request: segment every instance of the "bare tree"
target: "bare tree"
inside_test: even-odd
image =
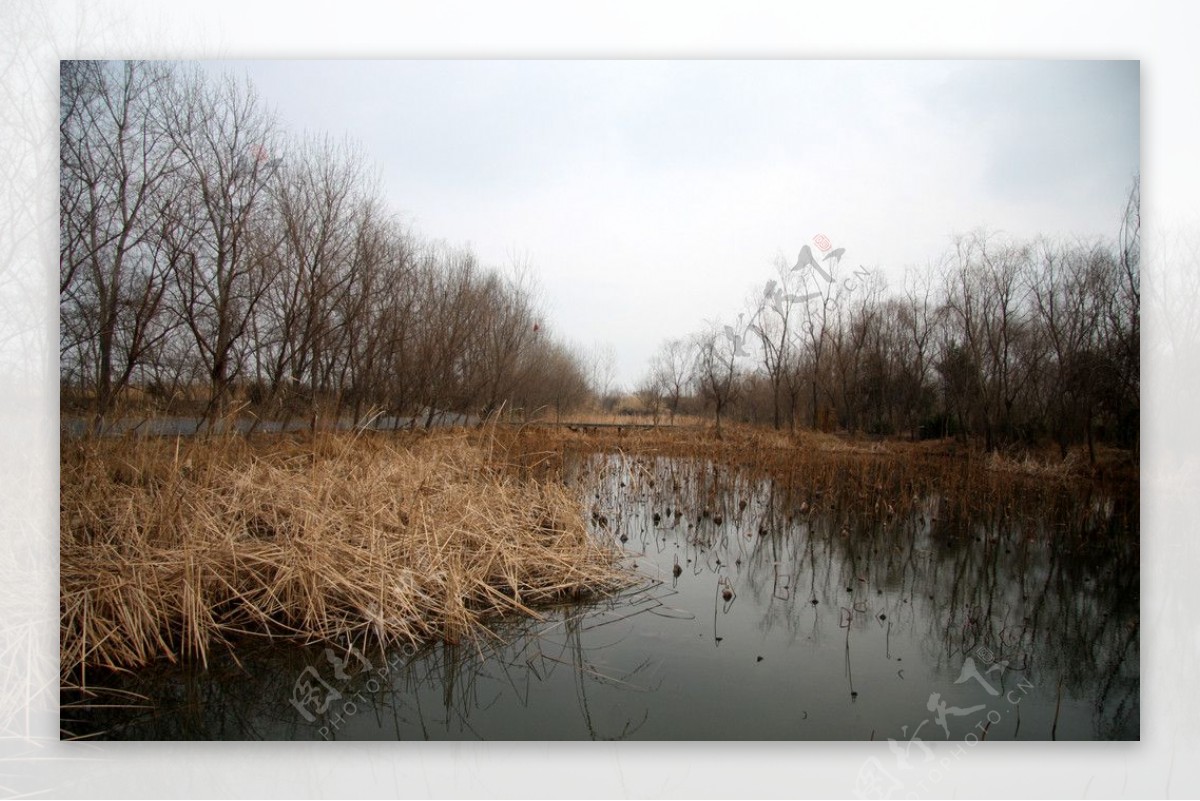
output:
[[[319,407],[340,383],[335,374],[347,368],[345,340],[353,335],[365,271],[371,267],[363,248],[373,248],[374,187],[361,154],[344,144],[336,144],[327,139],[312,139],[293,149],[271,183],[271,205],[269,213],[260,212],[262,238],[272,243],[261,255],[271,279],[259,304],[260,358],[264,361],[268,400],[274,401],[284,389],[303,390],[315,428]]]
[[[379,197],[377,180],[357,149],[319,137],[287,144],[250,85],[155,64],[64,62],[60,98],[60,374],[64,389],[89,404],[97,427],[133,387],[169,404],[193,390],[207,398],[205,421],[220,413],[242,388],[263,413],[341,414],[347,403],[357,421],[364,406],[431,427],[440,412],[488,415],[507,405],[529,415],[552,407],[558,418],[593,394],[606,409],[613,405],[617,358],[611,346],[596,345],[589,356],[555,339],[542,322],[536,290],[527,264],[506,273],[480,264],[470,249],[423,243],[397,223]],[[867,270],[840,277],[840,249],[818,262],[807,247],[794,268],[780,260],[773,280],[754,293],[748,326],[708,326],[697,337],[663,342],[636,393],[658,422],[660,406],[674,418],[695,395],[713,406],[718,430],[731,413],[779,427],[807,412],[814,428],[835,420],[846,429],[930,431],[980,436],[988,449],[1050,436],[1062,451],[1084,439],[1094,460],[1098,438],[1137,448],[1140,376],[1140,186],[1135,177],[1116,242],[1023,242],[979,232],[957,238],[936,282],[930,271],[908,273],[904,293],[890,298]],[[761,348],[747,373],[738,368],[745,346]]]
[[[644,376],[635,390],[635,394],[641,404],[652,416],[653,425],[658,425],[663,403],[663,387],[660,377],[652,371]]]
[[[716,431],[720,435],[722,415],[737,397],[740,389],[739,374],[737,363],[736,345],[716,324],[711,324],[695,336],[696,357],[693,370],[694,380],[702,397],[714,407]]]
[[[979,232],[957,240],[954,259],[946,275],[946,306],[951,327],[976,370],[972,407],[988,451],[996,448],[1000,434],[1011,437],[1013,406],[1034,372],[1033,365],[1020,363],[1020,349],[1027,334],[1027,311],[1023,302],[1024,271],[1029,261],[1027,248],[1015,243],[989,241],[988,234]]]
[[[481,270],[472,252],[441,245],[431,248],[423,257],[426,267],[418,274],[425,282],[419,293],[420,302],[416,319],[419,328],[416,343],[417,361],[424,379],[419,392],[425,418],[424,427],[430,428],[439,415],[451,407],[462,408],[465,400],[463,389],[471,384],[474,379],[472,372],[478,365],[467,359],[471,340],[475,333],[474,319],[486,290],[481,283]]]
[[[512,400],[518,386],[526,377],[529,361],[522,358],[542,334],[534,303],[535,291],[532,271],[528,263],[515,263],[509,276],[494,275],[490,277],[485,307],[480,310],[481,318],[478,323],[480,337],[479,351],[482,385],[481,390],[482,414],[485,418],[499,408],[502,403]]]
[[[692,378],[696,352],[696,344],[694,339],[672,339],[663,343],[651,364],[651,373],[659,387],[669,413],[669,422],[673,425],[681,404]]]
[[[556,422],[561,422],[563,413],[580,406],[588,399],[590,392],[588,373],[585,359],[578,348],[557,342],[550,336],[538,338],[525,356],[529,361],[518,397],[526,409],[539,410],[546,407],[553,408]]]
[[[590,360],[590,383],[602,409],[611,412],[615,402],[612,396],[613,388],[616,376],[616,354],[611,344],[597,342],[593,347]]]
[[[1095,293],[1097,279],[1094,260],[1087,255],[1049,242],[1040,244],[1040,268],[1033,277],[1031,289],[1042,339],[1049,347],[1049,356],[1045,381],[1056,390],[1048,393],[1049,410],[1047,416],[1063,458],[1078,426],[1086,425],[1079,417],[1091,394],[1089,376],[1080,372],[1096,344],[1101,308]]]
[[[1127,199],[1118,240],[1117,253],[1118,270],[1107,305],[1106,330],[1117,367],[1116,393],[1112,401],[1118,439],[1124,444],[1139,448],[1140,379],[1140,244],[1141,226],[1140,203],[1140,176],[1135,176]]]
[[[380,411],[386,407],[383,376],[377,370],[384,345],[386,328],[382,323],[386,308],[400,304],[409,291],[398,284],[408,264],[408,241],[381,205],[371,198],[366,198],[359,205],[355,223],[353,282],[347,292],[342,293],[337,314],[342,321],[342,368],[337,378],[339,397],[350,403],[352,419],[359,424],[365,403]],[[393,263],[398,267],[394,272],[388,269]]]
[[[786,290],[790,269],[786,262],[781,259],[776,262],[776,277],[768,282],[760,297],[756,298],[756,309],[752,319],[755,321],[751,327],[761,347],[762,366],[770,383],[774,429],[782,428],[783,414],[786,405],[789,420],[794,424],[795,409],[800,388],[797,378],[797,337],[794,329],[802,299]]]
[[[181,171],[180,191],[170,206],[171,220],[165,227],[165,240],[174,277],[175,308],[191,334],[209,379],[209,401],[204,418],[221,413],[228,398],[231,386],[242,370],[246,334],[257,306],[271,282],[273,232],[262,227],[257,214],[269,198],[268,187],[279,161],[275,119],[263,107],[252,86],[227,77],[213,86],[198,72],[194,72],[164,100],[165,123],[174,143]]]
[[[832,333],[831,314],[837,307],[837,288],[836,277],[830,272],[830,280],[825,280],[825,276],[811,271],[802,271],[799,278],[801,289],[798,293],[803,299],[799,309],[800,319],[798,334],[800,353],[803,363],[800,369],[807,374],[807,383],[809,387],[811,426],[815,429],[820,428],[820,398],[822,387],[828,392],[829,382],[824,373],[827,368],[826,359]],[[798,264],[792,271],[797,271]]]
[[[63,366],[78,373],[95,389],[94,425],[99,426],[137,369],[147,362],[170,328],[163,310],[167,276],[161,240],[167,191],[176,169],[173,144],[157,116],[156,98],[173,78],[168,68],[141,62],[108,63],[62,62],[60,102],[60,276]]]
[[[899,397],[906,419],[905,423],[914,437],[920,434],[921,420],[933,406],[931,383],[936,334],[939,323],[939,307],[935,293],[935,275],[931,265],[921,269],[906,270],[904,293],[896,314],[900,378],[898,385]]]
[[[540,322],[532,270],[519,264],[511,275],[481,266],[469,249],[422,243],[394,220],[378,196],[378,181],[356,148],[319,137],[286,143],[249,84],[158,65],[66,62],[61,75],[61,375],[64,388],[89,401],[99,423],[123,388],[137,384],[170,404],[195,392],[208,402],[200,426],[222,412],[243,387],[257,412],[268,415],[309,412],[314,426],[326,411],[339,419],[347,402],[356,421],[364,405],[431,426],[441,411],[488,413],[518,399],[533,409],[553,405],[559,415],[587,396],[587,371],[577,351],[553,340]],[[611,392],[616,360],[611,350],[604,355],[602,395]]]
[[[884,377],[877,374],[869,387],[863,376],[864,364],[870,340],[878,335],[880,324],[880,307],[884,284],[881,276],[875,272],[865,282],[852,284],[853,292],[845,291],[845,297],[836,299],[832,313],[829,339],[831,346],[831,368],[836,380],[828,385],[828,394],[832,406],[839,411],[841,427],[851,430],[859,429],[863,409],[871,403],[872,396],[878,396],[880,388],[877,383]]]

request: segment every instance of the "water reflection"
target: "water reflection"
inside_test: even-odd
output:
[[[737,598],[749,603],[757,630],[788,645],[827,647],[835,637],[844,637],[844,691],[855,699],[854,658],[859,639],[883,640],[882,663],[870,663],[876,674],[883,663],[902,660],[905,646],[919,646],[908,670],[943,676],[957,672],[971,654],[981,653],[1008,672],[1039,680],[1041,700],[1090,712],[1090,723],[1061,721],[1055,736],[1110,739],[1138,737],[1138,581],[1137,507],[1135,495],[1028,482],[976,497],[950,498],[936,492],[906,494],[903,479],[875,483],[837,477],[784,484],[710,462],[691,467],[677,460],[596,457],[582,469],[583,482],[599,485],[592,502],[631,537],[627,545],[652,558],[674,547],[698,586],[730,582]]]
[[[910,739],[957,739],[974,730],[991,739],[1133,739],[1139,735],[1137,500],[1134,494],[1038,484],[936,491],[899,476],[796,476],[781,481],[717,463],[618,455],[583,456],[564,465],[562,478],[585,496],[595,533],[619,543],[644,582],[600,603],[549,609],[544,620],[497,626],[494,637],[469,645],[436,644],[417,652],[364,653],[365,663],[321,647],[239,649],[240,666],[227,657],[204,671],[147,672],[107,684],[154,699],[146,708],[70,706],[79,699],[64,695],[63,730],[129,738],[398,739]],[[294,701],[309,700],[309,721]],[[103,703],[127,703],[110,694]]]

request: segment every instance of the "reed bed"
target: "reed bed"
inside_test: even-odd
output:
[[[235,436],[183,439],[95,439],[64,443],[61,456],[61,660],[64,682],[86,686],[88,668],[125,669],[160,659],[206,662],[211,649],[251,636],[361,644],[460,639],[486,633],[489,617],[513,613],[537,616],[536,605],[608,591],[626,582],[614,550],[588,533],[580,500],[560,484],[538,481],[511,469],[483,434],[459,432],[408,438],[374,434],[325,434],[303,439],[274,437],[252,443]]]

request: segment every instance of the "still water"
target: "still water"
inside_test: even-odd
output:
[[[1136,494],[1028,483],[1004,499],[977,504],[926,493],[896,505],[862,492],[825,493],[702,461],[596,454],[567,464],[567,481],[584,496],[594,532],[620,549],[637,583],[604,600],[544,610],[544,620],[496,625],[495,637],[473,643],[367,653],[314,646],[247,646],[200,669],[156,670],[105,683],[119,691],[86,708],[64,695],[63,734],[125,739],[543,739],[893,740],[907,748],[932,740],[1123,740],[1139,738],[1139,578]]]

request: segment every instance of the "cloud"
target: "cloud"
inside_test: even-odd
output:
[[[1138,166],[1138,66],[1136,62],[738,61],[353,61],[349,62],[239,62],[290,127],[350,134],[379,162],[388,199],[425,236],[472,244],[486,264],[503,265],[513,252],[528,254],[541,277],[555,330],[581,343],[612,341],[618,353],[619,381],[630,387],[662,338],[687,335],[711,317],[735,317],[747,292],[770,277],[773,261],[823,233],[847,250],[846,264],[881,268],[895,286],[905,265],[937,260],[954,234],[984,225],[1017,235],[1052,234],[1093,236],[1114,232],[1126,188]]]
[[[1139,168],[1139,65],[1137,61],[971,62],[956,69],[946,82],[928,94],[931,119],[961,133],[981,163],[981,196],[1014,203],[1077,204],[1091,210],[1098,195],[1110,205]]]

